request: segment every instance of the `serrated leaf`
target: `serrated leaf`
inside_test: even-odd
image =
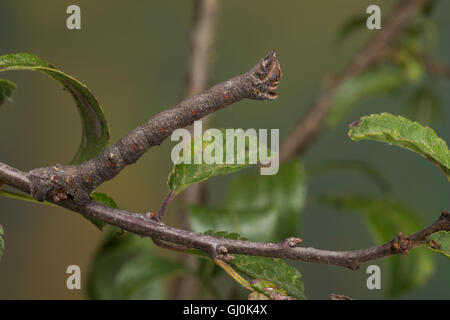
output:
[[[320,202],[330,205],[340,210],[349,211],[356,211],[363,214],[368,228],[377,244],[385,243],[393,239],[400,231],[404,234],[411,234],[423,229],[423,225],[417,213],[408,207],[390,198],[384,197],[372,197],[360,195],[327,195],[319,198]],[[432,255],[427,251],[420,248],[412,249],[407,257],[398,255],[389,257],[387,259],[389,271],[389,284],[386,292],[388,296],[392,296],[397,295],[415,287],[423,285],[430,277],[433,273],[435,268],[435,263]]]
[[[190,225],[192,231],[199,233],[209,230],[214,230],[223,229],[241,234],[250,239],[256,241],[265,241],[272,238],[276,230],[278,215],[277,211],[273,208],[251,209],[242,210],[230,208],[216,208],[197,206],[189,206],[190,218]]]
[[[4,251],[5,246],[3,237],[4,235],[4,231],[2,225],[0,225],[0,262]]]
[[[74,78],[50,65],[43,60],[33,55],[26,53],[20,53],[18,54],[11,54],[0,56],[0,71],[19,70],[39,71],[48,75],[62,84],[64,88],[70,92],[76,102],[82,121],[82,141],[77,153],[70,163],[78,164],[94,157],[109,144],[109,130],[101,106],[93,95],[86,86]]]
[[[396,92],[407,83],[407,78],[403,69],[398,66],[392,65],[381,65],[383,66],[374,67],[363,73],[350,78],[345,81],[338,87],[332,100],[329,113],[327,117],[327,125],[332,126],[336,125],[346,113],[363,100],[376,95]]]
[[[0,79],[0,106],[3,104],[6,99],[10,99],[16,87],[16,85],[8,80]]]
[[[253,256],[245,255],[233,254],[235,259],[229,263],[238,271],[238,272],[252,279],[261,279],[272,282],[277,286],[285,290],[289,295],[298,299],[305,299],[303,282],[301,280],[301,273],[295,268],[289,265],[281,259],[277,259]],[[247,240],[247,239],[239,236],[239,234],[222,231],[208,231],[203,234],[221,238],[240,240]]]
[[[109,231],[102,246],[98,251],[90,269],[88,277],[87,291],[89,298],[94,299],[163,299],[167,297],[167,289],[162,278],[184,271],[184,267],[178,263],[170,259],[157,256],[151,250],[150,243],[148,238],[141,238],[137,235],[129,234],[118,236],[115,228]]]
[[[384,142],[402,147],[415,152],[429,160],[441,169],[444,173],[450,182],[450,152],[445,141],[438,137],[436,133],[431,128],[425,127],[416,122],[413,122],[405,118],[387,113],[382,113],[363,117],[358,121],[350,125],[349,136],[353,141],[366,140],[372,140]]]
[[[448,258],[450,258],[450,232],[446,231],[440,231],[430,235],[427,239],[427,247],[432,250],[436,252],[438,252],[442,254]]]
[[[277,221],[274,227],[275,231],[272,238],[266,238],[267,241],[272,240],[278,241],[288,237],[294,236],[298,230],[301,210],[305,203],[306,193],[305,172],[302,163],[297,160],[284,163],[280,166],[279,171],[276,175],[268,176],[263,176],[256,174],[251,174],[239,176],[230,182],[229,191],[224,206],[228,208],[242,211],[269,208],[275,209],[277,213]]]
[[[255,140],[251,139],[247,139],[244,131],[236,131],[236,135],[237,139],[245,139],[245,149],[238,153],[238,142],[233,143],[232,139],[227,139],[226,130],[220,128],[220,132],[223,138],[222,143],[218,140],[205,141],[207,138],[209,130],[205,132],[203,136],[199,137],[194,137],[183,149],[188,150],[190,144],[190,150],[189,157],[191,163],[187,164],[183,162],[174,165],[173,169],[169,176],[168,183],[169,189],[173,191],[177,194],[186,188],[190,185],[206,180],[214,176],[228,174],[242,169],[256,163],[250,163],[250,160],[255,159],[259,161],[259,155],[265,155],[267,146],[258,144],[256,135]],[[208,148],[214,149],[217,154],[221,151],[223,155],[221,164],[216,163],[210,164],[205,163],[202,152]],[[226,164],[226,154],[230,150],[234,150],[233,164]],[[197,157],[202,160],[203,164],[195,164],[193,160]],[[183,159],[183,151],[181,151],[178,159]]]

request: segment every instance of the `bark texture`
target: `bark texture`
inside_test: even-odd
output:
[[[91,192],[104,182],[113,178],[127,166],[136,162],[150,147],[158,145],[176,129],[188,126],[197,120],[211,113],[243,99],[266,100],[273,100],[277,98],[276,89],[282,75],[275,51],[272,50],[249,71],[218,84],[206,91],[188,98],[172,108],[164,111],[151,118],[147,122],[133,130],[115,144],[109,147],[94,158],[79,165],[64,165],[58,164],[48,167],[31,170],[28,175],[31,183],[31,194],[37,201],[44,201],[49,195],[56,201],[70,198],[77,201],[88,200]]]

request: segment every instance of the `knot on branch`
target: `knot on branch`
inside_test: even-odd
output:
[[[412,247],[412,242],[410,238],[405,236],[400,232],[392,242],[391,245],[391,249],[393,253],[399,253],[403,255],[408,255],[409,251]]]
[[[348,261],[348,263],[349,264],[345,265],[348,269],[355,271],[355,270],[359,270],[361,265],[359,262]]]
[[[283,247],[289,247],[291,248],[296,247],[303,242],[303,239],[296,237],[292,237],[285,239],[282,243]]]
[[[81,183],[79,176],[77,173],[77,166],[65,166],[57,164],[49,167],[33,169],[29,172],[27,176],[30,182],[31,195],[37,200],[41,202],[45,200],[48,197],[55,202],[58,202],[62,200],[72,199],[79,200],[88,200],[90,197],[90,191],[84,187],[91,182],[87,181],[85,183]]]
[[[217,249],[217,254],[218,252],[217,258],[224,261],[233,261],[234,259],[234,257],[228,253],[228,251],[226,247],[224,246],[219,246]]]

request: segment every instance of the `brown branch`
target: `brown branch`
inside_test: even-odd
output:
[[[102,183],[115,177],[125,167],[136,162],[150,147],[161,144],[163,140],[171,134],[175,129],[185,127],[209,114],[245,98],[259,100],[275,100],[278,94],[274,92],[281,78],[281,70],[275,53],[273,49],[250,70],[221,83],[201,93],[188,98],[172,108],[159,113],[144,124],[138,127],[125,136],[119,141],[102,152],[96,157],[79,165],[59,165],[31,170],[28,175],[31,182],[31,194],[37,201],[42,201],[52,192],[58,196],[64,194],[77,201],[87,201],[91,192]]]
[[[419,232],[405,236],[401,233],[392,240],[384,244],[372,248],[350,251],[329,251],[295,246],[300,242],[297,238],[290,238],[277,243],[267,243],[217,238],[170,227],[145,215],[108,207],[96,202],[89,200],[82,202],[77,202],[71,199],[57,201],[57,205],[93,218],[98,219],[132,233],[175,244],[177,248],[183,247],[199,249],[206,252],[214,259],[220,258],[226,250],[227,255],[234,254],[240,254],[296,260],[347,267],[353,270],[358,269],[361,264],[370,261],[397,254],[405,255],[413,248],[424,245],[427,238],[430,234],[440,231],[450,231],[450,212],[445,212],[432,224]],[[31,184],[27,174],[0,162],[0,182],[30,194]],[[52,198],[48,197],[49,201],[53,202]]]
[[[338,87],[349,78],[361,73],[376,63],[382,58],[389,47],[408,26],[418,7],[422,5],[426,0],[400,0],[384,23],[381,31],[377,31],[376,35],[367,44],[354,58],[348,66],[330,83],[325,87],[321,96],[298,125],[293,130],[283,142],[280,148],[280,163],[296,155],[300,155],[304,153],[310,144],[319,134],[327,116],[333,98]]]
[[[186,96],[191,96],[199,93],[207,88],[208,82],[210,63],[216,25],[218,4],[218,0],[196,0],[194,4],[194,11],[190,34],[190,51],[189,60],[187,65],[186,84]]]
[[[175,196],[176,195],[174,191],[170,191],[165,198],[162,203],[160,208],[156,216],[156,218],[158,221],[162,221],[162,219],[167,210],[169,205],[171,201]]]

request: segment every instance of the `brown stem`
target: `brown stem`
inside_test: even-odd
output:
[[[306,115],[282,143],[280,149],[280,162],[283,162],[296,155],[300,155],[304,153],[310,144],[319,134],[324,123],[337,88],[347,79],[361,73],[376,63],[382,58],[389,47],[407,27],[412,19],[418,7],[428,0],[400,0],[384,23],[381,31],[376,31],[376,35],[367,44],[354,58],[351,62],[324,90],[322,94]]]
[[[156,217],[158,221],[162,221],[162,219],[165,213],[166,212],[171,201],[175,196],[176,195],[175,192],[171,191],[167,194],[167,195],[163,201],[159,210]]]
[[[450,212],[443,212],[435,222],[426,228],[416,233],[405,236],[400,234],[387,243],[372,248],[350,251],[333,251],[293,246],[289,245],[294,242],[289,239],[276,243],[267,243],[217,238],[167,226],[144,215],[105,206],[99,203],[89,200],[82,202],[77,202],[71,199],[56,202],[57,205],[93,218],[98,219],[127,231],[140,235],[190,248],[194,248],[204,251],[214,258],[220,258],[224,251],[228,254],[242,254],[276,258],[298,260],[323,264],[328,264],[347,267],[353,270],[358,268],[363,263],[396,254],[407,254],[411,249],[423,245],[430,234],[440,231],[450,231]],[[27,174],[0,162],[0,182],[28,193],[31,189],[31,184]],[[48,201],[54,202],[49,196]]]
[[[194,3],[194,11],[190,33],[190,43],[189,41],[190,51],[189,60],[187,65],[186,84],[185,92],[188,97],[199,93],[203,91],[207,88],[209,75],[211,56],[217,19],[218,7],[218,0],[196,0]]]
[[[31,170],[28,175],[31,182],[31,194],[37,201],[43,201],[49,192],[56,190],[59,194],[63,193],[77,201],[87,201],[91,192],[102,183],[115,177],[125,167],[136,162],[150,147],[161,144],[175,129],[187,126],[209,114],[245,98],[259,100],[272,100],[277,98],[277,94],[274,92],[281,78],[281,69],[275,53],[273,49],[249,71],[216,85],[208,90],[188,98],[172,108],[158,114],[125,136],[118,142],[108,148],[93,159],[78,165],[59,165]]]

